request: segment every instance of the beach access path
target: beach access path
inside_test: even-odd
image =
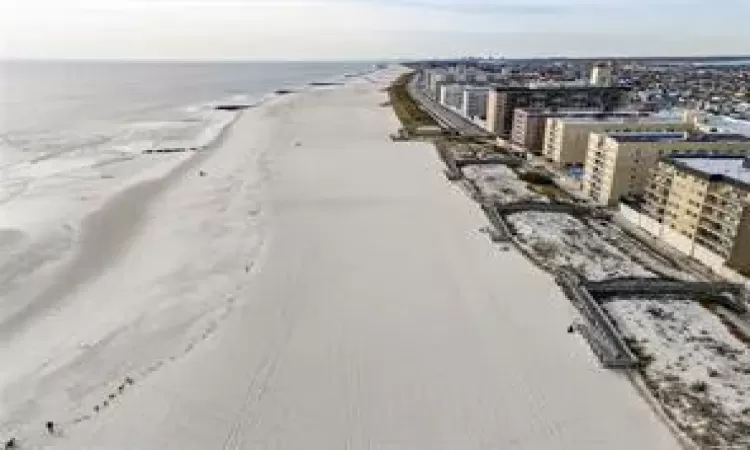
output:
[[[444,178],[434,147],[423,143],[393,143],[387,136],[399,127],[382,90],[399,71],[391,69],[335,86],[298,94],[272,108],[277,121],[264,136],[246,137],[251,115],[241,117],[224,143],[204,162],[259,145],[266,145],[268,180],[268,238],[242,299],[218,329],[188,353],[141,380],[97,415],[44,442],[43,447],[69,450],[100,449],[292,449],[318,450],[349,449],[460,450],[487,449],[666,450],[677,448],[674,440],[623,375],[600,368],[582,338],[565,332],[575,317],[574,310],[549,275],[539,270],[515,251],[502,252],[479,230],[488,224],[477,205]],[[152,211],[145,229],[162,219]]]

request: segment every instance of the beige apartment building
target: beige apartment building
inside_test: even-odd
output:
[[[549,119],[556,118],[577,119],[594,121],[595,120],[631,119],[635,120],[640,117],[646,117],[648,113],[643,113],[636,111],[605,111],[589,109],[560,109],[538,108],[518,108],[514,109],[513,127],[511,133],[511,142],[534,154],[543,154],[546,140],[546,129]]]
[[[584,194],[596,203],[604,205],[616,205],[622,197],[638,196],[642,194],[649,180],[650,172],[662,157],[675,153],[707,156],[715,153],[745,155],[750,147],[750,139],[742,135],[732,134],[696,134],[685,132],[624,132],[590,133],[588,150],[585,162],[585,171],[583,183]]]
[[[746,276],[750,275],[750,159],[746,156],[719,155],[715,156],[682,156],[662,159],[653,171],[643,197],[642,212],[652,221],[642,220],[640,225],[680,250],[714,268],[726,266]]]
[[[645,113],[633,112],[628,115],[579,117],[554,117],[546,119],[542,152],[545,158],[560,167],[579,166],[584,164],[588,150],[589,140],[589,134],[593,132],[668,131],[690,131],[694,129],[694,125],[688,122],[648,117]]]

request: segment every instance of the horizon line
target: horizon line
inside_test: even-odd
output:
[[[559,55],[549,55],[523,56],[443,56],[389,57],[356,59],[352,58],[330,59],[301,59],[291,58],[269,59],[235,58],[185,58],[119,57],[107,58],[85,57],[4,57],[0,56],[0,62],[152,62],[175,63],[394,63],[432,61],[489,60],[502,60],[506,61],[523,60],[579,60],[602,59],[637,60],[656,60],[679,59],[706,60],[713,59],[736,60],[750,60],[750,54],[683,54],[648,56],[640,55],[619,55],[615,54],[607,55],[573,56]]]

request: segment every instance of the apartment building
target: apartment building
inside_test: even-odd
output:
[[[614,81],[613,68],[611,64],[604,62],[599,62],[592,67],[590,79],[590,84],[597,86],[611,86]]]
[[[429,96],[435,99],[439,99],[442,86],[448,84],[455,83],[456,79],[455,75],[441,70],[428,70],[425,75],[426,81],[426,90]]]
[[[523,147],[532,153],[543,154],[546,141],[546,131],[548,120],[555,118],[590,119],[606,120],[608,118],[631,118],[635,120],[639,117],[646,116],[646,113],[641,113],[637,111],[612,111],[606,112],[589,109],[585,110],[577,109],[573,110],[567,109],[562,110],[545,108],[515,108],[511,138],[511,142]],[[586,141],[583,153],[585,154]]]
[[[455,67],[436,69],[428,69],[424,71],[425,88],[428,94],[433,98],[439,100],[441,89],[444,85],[457,84],[486,85],[489,80],[488,74],[478,69],[457,66]]]
[[[439,102],[445,106],[446,106],[458,109],[463,109],[463,103],[465,86],[458,84],[447,84],[440,87]]]
[[[662,159],[654,169],[644,193],[642,210],[652,221],[650,230],[681,251],[715,268],[725,265],[746,276],[750,275],[750,158],[746,156],[726,155],[708,156],[678,156]],[[750,144],[746,148],[750,154]]]
[[[681,132],[694,130],[694,124],[675,119],[668,119],[652,117],[643,112],[626,111],[622,112],[603,113],[584,116],[548,117],[545,122],[542,152],[546,159],[555,163],[559,167],[580,166],[584,164],[588,148],[590,133],[595,132],[665,131]]]
[[[464,91],[463,106],[463,115],[471,119],[478,118],[482,120],[486,120],[487,101],[489,93],[489,88],[487,87],[467,86]]]
[[[512,128],[515,109],[529,107],[535,108],[570,109],[595,109],[603,111],[610,111],[618,109],[626,105],[629,100],[630,92],[630,87],[608,87],[573,85],[555,85],[546,84],[535,86],[515,86],[495,87],[491,89],[488,97],[487,114],[488,130],[502,137],[506,137],[510,135]]]
[[[691,154],[704,156],[716,153],[745,155],[749,146],[750,138],[736,134],[697,134],[686,132],[676,132],[661,131],[657,132],[624,132],[590,133],[583,185],[584,194],[595,202],[604,205],[614,205],[624,197],[641,195],[649,181],[650,170],[657,166],[659,160],[663,157],[674,153]]]

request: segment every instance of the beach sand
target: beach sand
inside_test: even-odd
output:
[[[117,249],[96,271],[79,279],[70,299],[57,302],[54,314],[41,315],[12,335],[14,349],[3,354],[19,364],[4,375],[3,395],[24,406],[22,394],[38,390],[39,396],[14,427],[33,448],[82,449],[345,449],[676,449],[675,441],[622,374],[600,368],[582,338],[565,333],[576,314],[550,276],[537,269],[516,252],[501,252],[480,229],[488,224],[477,205],[444,178],[435,150],[428,144],[391,142],[387,136],[399,126],[382,91],[400,70],[394,69],[350,80],[347,85],[319,88],[285,97],[243,114],[219,147],[152,194],[135,217],[111,222],[127,228],[99,236],[105,249]],[[44,436],[42,423],[50,418],[61,422],[60,436]],[[47,376],[28,377],[44,360]]]

